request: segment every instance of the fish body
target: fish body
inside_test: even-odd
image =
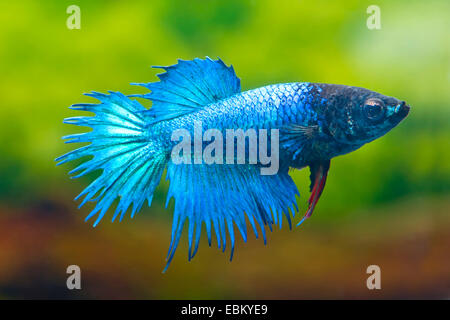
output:
[[[160,137],[162,146],[169,152],[176,143],[171,141],[170,137],[175,128],[185,128],[194,136],[194,123],[202,123],[202,132],[212,128],[222,130],[224,137],[226,129],[241,129],[245,131],[249,129],[255,129],[258,136],[258,129],[281,129],[293,125],[308,127],[318,126],[323,120],[315,109],[320,103],[319,87],[315,84],[305,83],[287,83],[270,85],[246,91],[210,104],[194,113],[159,122],[149,127],[151,140]],[[300,154],[295,164],[298,167],[305,167],[314,154],[305,152]],[[286,158],[286,164],[292,166],[293,152],[288,150],[280,150]]]
[[[383,135],[397,125],[410,111],[405,102],[362,88],[340,85],[302,82],[270,85],[241,92],[240,83],[232,67],[228,67],[220,60],[207,59],[179,60],[178,64],[163,68],[166,72],[159,75],[160,82],[138,84],[148,89],[150,93],[128,96],[115,92],[104,94],[94,92],[88,95],[100,100],[101,104],[75,104],[72,109],[95,112],[95,117],[78,117],[66,119],[65,123],[92,127],[91,132],[63,137],[70,142],[91,142],[86,146],[75,150],[57,159],[60,164],[89,155],[94,157],[71,171],[79,177],[98,169],[104,170],[102,175],[92,182],[77,198],[85,196],[81,206],[88,201],[96,201],[97,205],[86,219],[97,216],[94,226],[102,219],[116,198],[120,199],[113,217],[122,219],[130,207],[132,217],[140,210],[145,200],[150,204],[156,187],[165,169],[170,183],[167,199],[175,198],[174,219],[166,269],[172,259],[186,221],[188,222],[189,260],[195,255],[199,245],[202,225],[206,226],[206,233],[210,246],[214,232],[220,249],[225,250],[229,238],[233,255],[236,226],[243,239],[247,239],[247,218],[256,236],[261,232],[265,242],[265,228],[277,223],[281,227],[283,214],[291,226],[291,218],[298,210],[296,198],[299,194],[288,172],[291,167],[299,169],[309,166],[311,171],[311,193],[308,210],[299,224],[311,215],[324,188],[332,157],[350,152]],[[134,97],[150,99],[153,107],[146,109]],[[261,159],[276,161],[275,170],[267,170],[268,162]],[[241,134],[241,150],[237,133]],[[252,137],[259,143],[252,146]]]

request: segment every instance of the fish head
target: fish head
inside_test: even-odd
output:
[[[396,126],[408,115],[410,108],[408,104],[404,101],[362,88],[338,85],[325,85],[323,92],[326,101],[325,109],[327,128],[329,132],[335,140],[342,144],[351,146],[355,149],[384,135]]]

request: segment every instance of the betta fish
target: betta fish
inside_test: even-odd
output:
[[[63,123],[90,127],[92,131],[63,137],[67,143],[89,143],[56,159],[58,165],[88,156],[92,157],[70,172],[76,178],[98,170],[103,171],[76,199],[83,198],[80,207],[90,200],[97,203],[85,220],[95,217],[94,227],[99,223],[113,203],[118,202],[111,220],[122,219],[130,209],[132,218],[142,207],[146,199],[151,206],[154,191],[166,169],[166,179],[170,181],[166,205],[174,198],[173,224],[165,271],[171,262],[179,242],[186,220],[188,225],[189,261],[197,253],[203,224],[210,247],[213,232],[219,246],[224,252],[229,238],[232,260],[235,243],[235,226],[246,242],[248,222],[257,238],[260,231],[266,243],[266,226],[271,230],[274,224],[281,226],[284,214],[291,229],[291,219],[298,210],[297,203],[298,190],[289,174],[290,169],[310,168],[311,192],[306,213],[298,224],[311,216],[324,189],[332,158],[355,150],[387,133],[406,117],[410,108],[405,102],[362,88],[343,85],[303,82],[275,84],[241,92],[240,80],[236,75],[232,66],[228,67],[222,60],[200,59],[178,60],[177,64],[160,68],[165,71],[158,75],[160,81],[149,83],[134,83],[151,91],[144,94],[127,95],[111,91],[107,94],[93,92],[86,95],[100,100],[97,104],[73,104],[70,109],[92,112],[95,116],[66,118]],[[236,136],[223,141],[229,130],[241,130],[243,145],[234,145]],[[152,108],[146,109],[135,97],[152,100]],[[253,137],[258,139],[259,145],[251,147],[249,140]],[[209,160],[203,157],[209,147],[215,143],[214,148],[209,148]],[[259,152],[259,159],[245,160]],[[174,158],[175,148],[182,157]],[[269,166],[276,170],[264,172]]]

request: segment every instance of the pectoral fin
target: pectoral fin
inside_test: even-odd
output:
[[[297,225],[298,226],[305,220],[311,216],[316,205],[324,189],[330,164],[330,160],[324,162],[320,162],[314,163],[310,165],[310,170],[311,172],[310,177],[311,183],[310,187],[311,195],[309,199],[309,204],[308,209],[304,216],[301,220]]]

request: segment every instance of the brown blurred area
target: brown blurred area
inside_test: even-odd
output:
[[[209,248],[204,238],[198,255],[188,264],[186,242],[181,244],[173,263],[165,274],[161,273],[165,263],[164,258],[169,244],[170,220],[144,219],[145,210],[133,220],[127,218],[121,223],[104,222],[94,229],[66,204],[59,202],[45,202],[20,212],[8,213],[8,208],[1,208],[0,261],[0,294],[9,298],[63,298],[140,299],[144,298],[181,299],[232,298],[241,299],[272,299],[351,298],[389,299],[420,298],[448,298],[450,287],[450,227],[450,219],[447,210],[450,204],[447,199],[436,201],[411,201],[381,208],[377,211],[360,213],[363,218],[346,221],[338,227],[314,225],[314,216],[302,226],[291,231],[275,229],[268,237],[268,245],[250,236],[247,245],[238,240],[234,261],[228,262],[228,249],[224,254],[215,248]],[[66,267],[72,264],[80,266],[82,273],[82,289],[70,291],[66,287]],[[381,290],[368,290],[366,286],[366,268],[373,263],[381,267]],[[397,212],[392,218],[385,218],[384,211]]]

